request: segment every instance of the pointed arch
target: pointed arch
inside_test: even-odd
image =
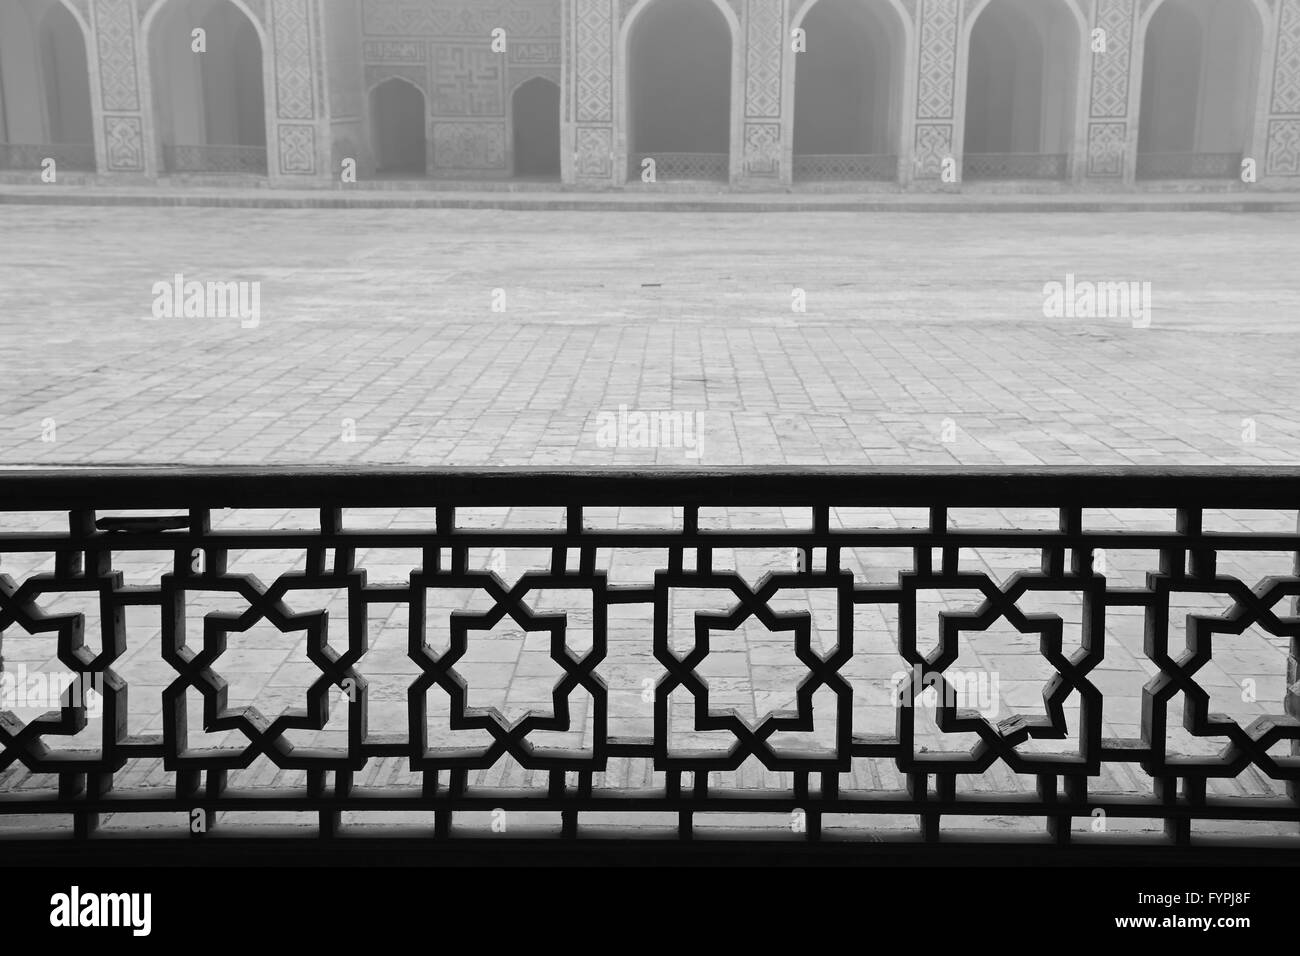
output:
[[[149,99],[152,104],[152,128],[160,169],[175,173],[208,172],[264,175],[267,171],[267,146],[274,140],[270,90],[274,90],[273,48],[264,23],[243,0],[159,0],[147,12],[141,24]],[[229,57],[213,56],[227,51],[210,49],[196,62],[190,50],[190,31],[180,28],[210,25],[218,15],[225,16],[231,37]],[[178,11],[187,6],[196,13],[191,24],[180,23]],[[172,37],[162,35],[169,27],[176,32]]]
[[[744,60],[741,54],[741,24],[734,10],[725,0],[636,0],[620,25],[615,52],[615,118],[622,169],[629,172],[636,159],[634,152],[655,152],[642,148],[655,143],[636,143],[637,135],[633,83],[634,58],[632,45],[637,29],[649,11],[660,11],[671,5],[681,9],[712,9],[725,23],[729,40],[726,99],[725,146],[721,154],[714,149],[662,150],[659,158],[681,166],[686,174],[679,176],[661,166],[659,178],[713,178],[729,180],[737,175],[738,145],[742,137],[743,115]],[[706,100],[694,96],[689,100],[697,115],[711,106]],[[701,36],[693,32],[685,35],[691,40],[702,43]]]
[[[257,32],[261,46],[263,57],[267,57],[272,46],[266,26],[261,19],[248,5],[244,0],[215,0],[215,2],[224,2],[235,6],[249,21]],[[154,22],[162,10],[173,5],[186,2],[186,0],[158,0],[147,10],[141,22],[141,36],[148,42]]]
[[[368,90],[371,139],[376,171],[384,175],[405,175],[426,176],[428,169],[428,105],[425,91],[405,76],[390,75],[372,84]]]
[[[561,92],[559,84],[549,77],[535,75],[517,84],[511,92],[511,149],[513,173],[516,177],[558,180],[561,174],[560,137],[560,118]]]
[[[977,0],[963,23],[959,46],[960,122],[957,132],[963,155],[963,179],[1071,179],[1084,138],[1087,58],[1083,54],[1089,33],[1089,19],[1075,0]]]
[[[897,180],[900,156],[904,155],[910,134],[908,53],[914,40],[914,25],[899,0],[803,0],[791,20],[790,31],[812,27],[807,36],[808,50],[785,58],[784,102],[791,104],[786,132],[790,156],[788,164],[794,180]],[[818,45],[829,46],[824,58],[818,56]],[[829,23],[833,15],[841,18],[838,24]],[[870,55],[861,56],[864,47]]]
[[[1264,0],[1231,0],[1212,4],[1187,0],[1155,0],[1138,20],[1133,69],[1138,81],[1133,84],[1130,112],[1138,130],[1133,172],[1137,179],[1201,178],[1237,178],[1243,157],[1258,141],[1257,98],[1268,85],[1264,40],[1271,32],[1272,14]],[[1243,15],[1248,7],[1255,15]]]
[[[94,96],[91,68],[95,56],[90,31],[78,9],[66,0],[46,0],[38,5],[4,4],[0,13],[0,168],[37,169],[47,159],[53,159],[59,169],[93,171],[96,167]]]

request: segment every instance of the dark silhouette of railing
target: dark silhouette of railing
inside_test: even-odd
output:
[[[676,181],[726,181],[729,177],[729,155],[724,153],[676,152],[654,152],[635,155],[630,161],[629,177],[633,182],[640,181],[645,170],[644,162],[648,159],[654,161],[655,182]]]
[[[963,157],[963,178],[969,180],[1061,180],[1067,177],[1068,157],[1064,154],[1016,153],[966,153]]]
[[[266,147],[231,145],[167,145],[163,147],[164,167],[169,173],[203,173],[264,175],[267,171],[267,152]]]
[[[53,159],[58,169],[93,172],[96,168],[95,149],[94,144],[22,144],[0,143],[0,169],[40,171],[46,159]]]
[[[1136,172],[1137,179],[1173,179],[1236,178],[1241,174],[1243,154],[1239,152],[1228,153],[1180,152],[1138,152]]]
[[[321,837],[335,835],[344,811],[429,811],[431,837],[449,837],[453,814],[469,810],[558,812],[563,838],[584,836],[583,813],[675,813],[678,837],[691,838],[697,813],[797,815],[799,840],[819,841],[827,813],[868,820],[911,814],[920,843],[941,843],[941,825],[973,816],[1044,820],[1038,840],[1057,847],[1076,841],[1079,820],[1138,818],[1163,821],[1165,845],[1190,847],[1198,821],[1254,821],[1295,829],[1300,820],[1297,574],[1244,581],[1218,570],[1219,553],[1300,551],[1297,532],[1207,532],[1202,521],[1206,509],[1294,509],[1300,502],[1300,469],[891,470],[495,471],[267,467],[211,470],[171,469],[0,472],[0,561],[12,568],[14,556],[50,555],[54,570],[17,579],[0,567],[0,633],[52,634],[64,665],[103,687],[103,738],[96,753],[50,746],[86,727],[86,701],[65,697],[63,709],[24,723],[9,713],[0,718],[0,814],[72,817],[76,837],[90,838],[104,815],[184,811],[211,828],[222,811],[316,813]],[[957,659],[962,634],[986,629],[996,619],[1036,636],[1054,675],[1043,688],[1044,718],[1015,716],[996,724],[953,703],[946,672]],[[708,632],[734,630],[752,617],[785,638],[808,673],[797,688],[795,709],[751,722],[709,705]],[[470,706],[457,664],[470,638],[505,619],[544,637],[557,669],[551,709],[509,722],[493,709]],[[257,621],[309,636],[308,656],[317,669],[302,709],[271,715],[227,704],[221,657],[227,638]],[[1272,713],[1245,726],[1213,712],[1196,676],[1221,642],[1253,625],[1289,642],[1288,691]],[[899,686],[892,734],[855,729],[852,687],[841,671],[868,634],[855,631],[855,610],[896,609],[898,656],[910,672]],[[1144,683],[1139,736],[1104,737],[1105,697],[1090,676],[1105,657],[1106,611],[1141,608],[1152,675]],[[369,732],[367,608],[398,603],[409,610],[408,656],[420,673],[409,685],[407,734]],[[641,610],[645,643],[654,658],[653,725],[643,736],[611,736],[605,678],[609,613]],[[128,609],[158,612],[169,684],[162,692],[162,732],[127,734],[127,683],[114,669],[137,641],[125,624]],[[917,592],[945,588],[977,589],[984,603],[972,618],[947,618],[933,651],[917,636]],[[809,614],[774,611],[771,602],[780,589],[827,590],[837,612],[836,645],[821,653],[811,643]],[[427,595],[446,588],[482,590],[493,606],[487,614],[453,613],[445,652],[428,643]],[[953,529],[948,511],[958,508],[1039,508],[1055,512],[1056,528]],[[695,647],[679,650],[668,606],[677,588],[729,591],[730,612],[695,614]],[[319,528],[216,531],[213,518],[226,509],[317,509]],[[1063,647],[1061,618],[1021,613],[1016,601],[1041,591],[1079,593],[1083,607],[1077,651]],[[578,591],[591,600],[590,646],[575,651],[566,614],[535,611],[529,595],[544,589]],[[679,749],[671,741],[669,696],[683,691],[694,697],[694,730],[730,733],[725,752]],[[458,518],[467,508],[554,507],[562,519],[552,528],[467,528]],[[807,508],[807,526],[713,531],[708,509]],[[1160,560],[1142,588],[1117,587],[1093,567],[1096,549],[1149,551]],[[481,750],[435,746],[426,739],[428,692],[436,686],[450,698],[452,728],[486,733]],[[1189,618],[1189,647],[1171,643],[1170,594],[1222,593],[1233,605],[1223,617]],[[977,735],[969,752],[931,751],[919,744],[912,702],[934,687],[939,730]],[[1146,531],[1086,528],[1084,509],[1176,510],[1176,528]],[[624,547],[666,555],[649,584],[611,584],[599,557]],[[714,563],[719,550],[757,548],[788,551],[792,562],[755,583]],[[1167,703],[1181,692],[1186,729],[1225,741],[1216,756],[1176,755],[1166,743]],[[243,616],[208,614],[200,633],[185,633],[185,595],[208,590],[241,595],[250,608]],[[972,549],[1032,549],[1042,561],[1001,583],[968,566]],[[191,747],[182,697],[194,690],[204,697],[204,731],[234,730],[247,739],[239,749]],[[928,519],[918,528],[845,527],[833,517],[850,508],[921,508]],[[347,735],[332,746],[293,747],[289,732],[325,728],[329,694],[347,689]],[[507,584],[476,556],[513,549],[545,549],[550,565]],[[591,527],[591,514],[617,507],[677,509],[674,517],[642,531]],[[370,583],[357,552],[375,548],[401,549],[413,555],[406,581]],[[303,567],[266,584],[231,570],[232,555],[281,556],[305,553]],[[42,614],[40,601],[70,590],[98,596],[102,633],[87,634],[85,617]],[[589,736],[581,747],[534,747],[530,734],[574,729],[569,696],[590,694]],[[886,585],[860,579],[846,559],[901,548],[911,566]],[[820,747],[790,749],[774,744],[776,734],[812,731],[818,693],[833,700],[834,734]],[[283,602],[295,591],[346,591],[346,618],[289,613]],[[970,794],[958,781],[998,765],[1034,781],[1030,790]],[[171,568],[155,585],[125,585],[119,561],[138,553],[164,553]],[[260,759],[304,775],[301,788],[242,786],[238,772]],[[789,790],[725,787],[718,782],[750,759],[790,780]],[[135,760],[163,761],[163,786],[135,793],[115,789],[115,776]],[[1150,793],[1098,792],[1096,779],[1119,764],[1139,768],[1151,779]],[[1031,739],[1066,739],[1064,702],[1079,699],[1078,748],[1048,755],[1020,749]],[[1251,769],[1278,786],[1271,796],[1225,797],[1208,786]],[[845,787],[842,775],[861,759],[892,768],[901,786]],[[657,785],[628,787],[603,779],[612,762],[631,758],[662,774]],[[508,760],[532,772],[538,788],[505,788],[483,783],[478,774]],[[401,526],[377,528],[348,509],[431,509]],[[362,784],[363,772],[383,760],[405,768],[410,785]],[[66,529],[15,530],[18,512],[68,515]],[[50,775],[50,789],[2,787],[18,771]]]
[[[804,154],[796,153],[793,157],[793,177],[796,182],[814,182],[895,181],[898,177],[898,156],[886,154]]]

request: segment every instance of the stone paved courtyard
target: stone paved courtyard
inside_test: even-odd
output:
[[[1,264],[0,464],[358,462],[470,465],[751,464],[1040,464],[1288,463],[1300,460],[1295,321],[1300,312],[1300,216],[1194,213],[1071,215],[638,214],[477,211],[179,209],[0,207],[8,248]],[[180,273],[189,281],[261,281],[260,321],[251,329],[232,318],[150,320],[154,285]],[[1068,276],[1091,282],[1150,281],[1152,308],[1148,329],[1125,319],[1045,319],[1043,285]],[[699,413],[700,439],[689,447],[641,448],[601,442],[600,424],[624,405],[632,412]],[[806,313],[792,311],[795,288],[806,293]]]
[[[1296,320],[1300,313],[1300,216],[1179,213],[1084,215],[759,215],[0,207],[9,246],[0,268],[0,466],[160,463],[358,462],[442,465],[901,465],[1292,464],[1300,460]],[[705,668],[713,702],[753,720],[789,705],[804,671],[787,644],[752,624],[716,643]],[[471,685],[470,705],[500,707],[509,717],[548,707],[557,672],[535,635],[504,627],[474,640],[461,671]],[[299,702],[314,673],[304,639],[266,627],[241,636],[223,659],[233,706],[254,705],[271,715]],[[1281,711],[1287,642],[1252,628],[1198,675],[1219,709],[1242,722]],[[1033,638],[997,628],[971,643],[955,667],[996,678],[990,701],[998,717],[1043,712],[1041,688],[1052,673]],[[406,688],[419,671],[407,657],[404,607],[372,605],[363,671],[372,682],[371,732],[403,730]],[[1138,736],[1142,684],[1157,671],[1143,653],[1141,613],[1108,617],[1106,663],[1092,677],[1107,697],[1106,735]],[[891,731],[896,618],[860,607],[861,651],[843,673],[853,682],[855,730]],[[609,661],[599,670],[609,685],[612,735],[649,734],[644,682],[659,676],[643,621],[612,625]],[[186,280],[261,282],[261,313],[252,329],[231,318],[150,319],[154,283]],[[1045,318],[1044,283],[1079,281],[1152,283],[1151,321]],[[173,676],[160,658],[160,622],[134,608],[127,626],[135,641],[117,668],[132,686],[131,734],[160,732],[159,694]],[[639,447],[609,421],[662,412],[690,426],[671,447]],[[49,638],[6,634],[6,667],[57,668]],[[1220,569],[1247,582],[1291,571],[1291,555],[1226,555]],[[955,526],[1052,527],[1054,514],[1023,510],[952,515]],[[302,554],[233,555],[231,569],[268,581],[304,563]],[[911,556],[852,553],[844,561],[863,581],[890,583]],[[661,555],[624,552],[602,558],[616,583],[647,583]],[[1089,521],[1126,530],[1174,528],[1172,512],[1097,512]],[[1292,513],[1207,515],[1220,530],[1292,530]],[[750,578],[789,567],[792,555],[772,551],[715,555]],[[978,551],[968,566],[999,579],[1036,563],[1036,554]],[[360,552],[371,581],[403,582],[412,568],[407,554]],[[1112,553],[1107,576],[1121,586],[1141,586],[1155,554]],[[778,510],[720,515],[720,527],[800,526],[807,514]],[[295,527],[312,517],[282,512],[219,515],[224,527]],[[487,527],[540,527],[555,517],[501,509],[463,517]],[[148,554],[125,558],[128,584],[156,585],[170,558]],[[508,580],[546,562],[546,554],[475,555]],[[789,601],[813,614],[819,652],[834,645],[834,625],[814,594]],[[970,609],[971,595],[937,593],[917,618],[933,629],[939,612]],[[53,567],[52,555],[8,556],[1,573],[19,579]],[[1276,787],[1254,771],[1215,785],[1221,793],[1266,794]],[[1120,767],[1099,788],[1134,792],[1150,785],[1135,768]],[[1222,744],[1170,728],[1171,748],[1214,754]],[[1079,635],[1077,594],[1028,610],[1058,614]],[[534,609],[565,612],[589,628],[591,612],[548,593]],[[673,608],[684,632],[695,609],[727,609],[706,593]],[[340,697],[327,730],[300,743],[337,743],[347,715]],[[589,744],[589,713],[579,700],[567,746]],[[933,748],[969,747],[972,735],[941,735],[932,726],[921,734]],[[1220,613],[1223,600],[1185,595],[1178,613]],[[690,730],[689,701],[673,702],[684,745],[708,745]],[[600,518],[621,529],[659,519],[626,508]],[[357,517],[369,527],[409,527],[412,516],[394,512]],[[308,605],[345,619],[341,595],[313,595]],[[42,607],[52,614],[95,610],[64,595]],[[871,526],[904,527],[916,516],[881,510]],[[187,607],[194,628],[206,612],[232,609],[204,598]],[[45,527],[58,516],[14,516],[9,528]],[[473,608],[474,594],[446,594],[444,611]],[[140,784],[161,784],[161,763],[134,770]],[[795,747],[829,743],[824,722]],[[385,760],[373,773],[405,780],[403,768]],[[881,768],[861,767],[859,784],[880,783]],[[1026,786],[1006,773],[981,785]],[[744,785],[774,783],[749,767]],[[78,741],[94,746],[94,725]]]

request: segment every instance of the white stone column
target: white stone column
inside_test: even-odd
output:
[[[787,158],[790,148],[788,141],[792,135],[792,97],[786,96],[787,88],[793,89],[786,79],[785,60],[793,60],[788,41],[788,13],[786,0],[746,0],[742,25],[744,32],[744,72],[739,92],[744,108],[741,132],[739,182],[751,184],[789,183],[791,175]],[[733,157],[737,146],[733,141]]]
[[[152,140],[153,114],[145,72],[147,68],[137,0],[92,0],[87,9],[92,39],[88,61],[98,169],[101,175],[117,177],[154,177],[157,173],[157,157],[148,145]]]
[[[566,184],[606,188],[622,181],[623,173],[615,164],[619,149],[616,140],[614,108],[614,48],[618,35],[618,0],[563,0],[562,49],[562,178]],[[619,137],[625,144],[626,134],[624,130]]]
[[[1295,188],[1300,181],[1300,0],[1279,0],[1272,35],[1267,30],[1263,55],[1265,65],[1261,110],[1262,120],[1257,129],[1256,152],[1264,158],[1260,164],[1261,180],[1287,188]]]
[[[1093,9],[1085,55],[1087,66],[1084,76],[1087,87],[1083,152],[1080,172],[1082,181],[1098,185],[1109,183],[1117,185],[1132,184],[1136,166],[1137,128],[1133,112],[1140,95],[1140,64],[1136,55],[1138,10],[1136,0],[1097,0]],[[1105,48],[1095,51],[1094,46]]]
[[[325,64],[321,0],[266,0],[266,32],[269,37],[272,81],[264,91],[268,108],[268,174],[272,184],[287,185],[333,182],[329,106],[325,91]]]
[[[964,81],[959,75],[959,46],[962,33],[962,7],[959,0],[917,0],[917,81],[910,104],[913,134],[910,157],[906,157],[906,181],[933,184],[941,183],[944,164],[954,164],[959,179],[961,165],[961,148],[958,137],[962,124]]]

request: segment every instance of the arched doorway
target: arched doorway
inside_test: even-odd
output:
[[[798,25],[805,31],[806,48],[795,55],[793,146],[793,176],[795,181],[896,180],[902,106],[903,61],[906,45],[901,21],[888,3],[871,0],[816,0]]]
[[[426,101],[423,92],[405,80],[393,78],[381,83],[371,91],[371,114],[373,126],[376,169],[379,175],[424,177],[427,173]]]
[[[1061,0],[991,0],[977,15],[970,32],[968,63],[963,166],[963,179],[1065,179],[1069,173],[1069,155],[1073,144],[1079,49],[1083,39],[1072,10]]]
[[[79,21],[62,2],[53,2],[0,4],[0,168],[39,169],[46,158],[55,159],[57,169],[95,170],[93,121],[85,36]]]
[[[512,132],[514,176],[518,178],[553,180],[560,178],[560,90],[557,84],[543,77],[535,77],[520,85],[512,96]]]
[[[633,16],[628,37],[627,126],[629,133],[629,178],[641,180],[646,160],[654,160],[655,181],[688,180],[728,180],[730,171],[732,36],[729,22],[713,0],[652,0]]]
[[[1138,178],[1235,178],[1240,174],[1242,158],[1254,132],[1254,101],[1261,49],[1261,23],[1252,0],[1166,0],[1151,14],[1144,39],[1137,167]]]
[[[165,0],[149,31],[149,49],[158,139],[163,169],[173,173],[207,172],[264,174],[267,169],[266,114],[263,83],[263,53],[260,34],[248,15],[231,0]],[[195,52],[193,30],[205,30],[206,52]]]

